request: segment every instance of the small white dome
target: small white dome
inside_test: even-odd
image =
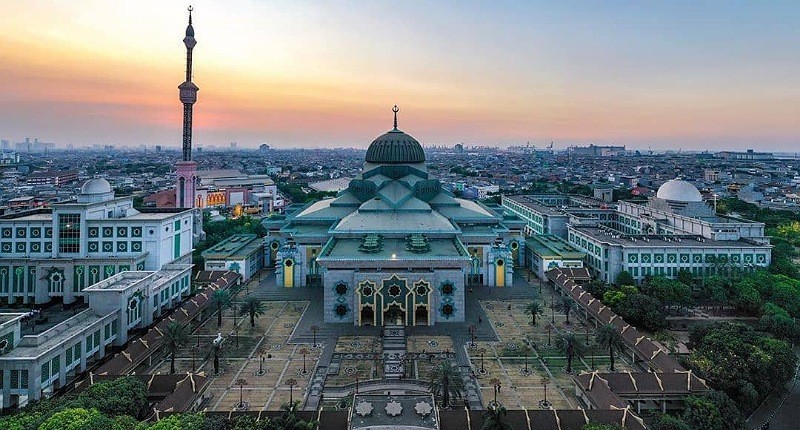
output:
[[[686,181],[678,179],[673,179],[663,184],[657,191],[656,197],[665,200],[684,202],[702,202],[702,196],[696,187],[690,183]]]
[[[102,178],[94,178],[96,179],[91,179],[85,182],[81,188],[81,194],[104,194],[109,193],[113,191],[111,186],[109,182]]]

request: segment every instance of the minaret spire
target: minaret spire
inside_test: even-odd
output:
[[[192,161],[192,130],[193,106],[197,99],[197,93],[199,89],[192,81],[192,57],[193,49],[196,45],[195,34],[192,22],[192,15],[193,7],[189,6],[187,10],[189,11],[188,21],[183,42],[186,48],[186,60],[185,81],[179,85],[179,98],[183,106],[183,122],[182,159],[176,165],[177,172],[176,207],[183,208],[191,208],[196,206],[195,198],[196,190],[196,163]]]
[[[399,109],[397,105],[394,105],[392,109],[392,111],[394,114],[394,121],[393,126],[394,124],[394,130],[398,130],[398,127],[397,114],[399,111]]]

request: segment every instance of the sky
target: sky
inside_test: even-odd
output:
[[[224,145],[236,141],[241,148],[267,143],[274,147],[364,147],[391,126],[393,104],[400,106],[399,127],[427,145],[477,144],[488,145],[545,145],[624,144],[631,148],[700,150],[717,149],[799,150],[800,140],[800,1],[534,1],[406,0],[314,1],[198,0],[193,3],[196,38],[193,79],[200,88],[194,116],[194,146]],[[183,44],[188,2],[171,0],[0,0],[0,138],[19,142],[28,136],[59,144],[180,145],[182,113],[177,87],[184,78],[185,49]]]

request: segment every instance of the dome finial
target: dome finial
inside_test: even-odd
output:
[[[394,105],[392,109],[392,110],[394,114],[394,130],[396,130],[398,129],[397,118],[397,114],[399,111],[399,109],[397,105]]]
[[[192,15],[193,7],[194,6],[190,5],[187,10],[188,10],[189,14],[189,25],[193,24],[192,23]]]

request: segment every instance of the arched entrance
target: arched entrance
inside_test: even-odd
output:
[[[391,304],[384,312],[383,319],[384,325],[391,324],[401,325],[405,325],[405,311],[397,304]]]
[[[375,314],[373,309],[371,305],[366,305],[362,307],[360,314],[360,324],[363,326],[367,326],[374,325]]]
[[[423,305],[418,305],[415,310],[415,321],[416,325],[421,325],[426,326],[429,324],[428,319],[428,314],[429,312],[427,306]]]

